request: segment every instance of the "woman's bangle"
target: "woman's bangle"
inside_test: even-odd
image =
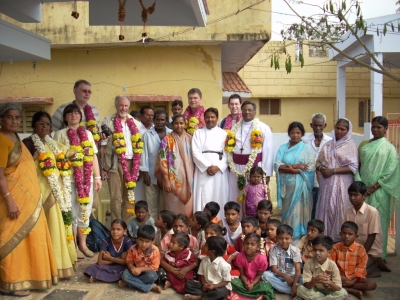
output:
[[[93,178],[97,179],[101,179],[101,176],[96,176]]]
[[[9,191],[8,193],[3,196],[3,198],[7,197],[10,193]]]

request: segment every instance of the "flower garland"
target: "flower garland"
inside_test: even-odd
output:
[[[204,114],[205,109],[203,106],[199,106],[195,112],[194,115],[192,112],[190,108],[191,107],[187,107],[183,115],[184,115],[186,120],[186,124],[185,129],[188,134],[193,135],[196,130],[203,127],[204,126],[201,122],[201,118]]]
[[[98,124],[95,118],[93,113],[92,108],[88,103],[84,108],[84,112],[86,121],[86,127],[92,134],[96,145],[98,145],[100,138],[99,129]]]
[[[223,130],[224,129],[225,130],[231,130],[232,128],[232,123],[233,121],[232,114],[230,114],[226,117],[225,121]],[[236,120],[237,124],[242,118],[242,114],[241,113],[237,115]]]
[[[126,189],[127,187],[128,200],[131,207],[127,209],[127,212],[133,214],[135,213],[134,209],[132,208],[135,202],[134,190],[136,186],[136,182],[138,178],[139,172],[140,163],[141,155],[143,151],[144,144],[140,133],[132,118],[128,118],[126,122],[131,134],[132,147],[134,155],[133,154],[132,172],[129,171],[127,163],[126,154],[126,145],[125,138],[123,133],[122,120],[116,115],[113,122],[114,126],[113,141],[113,145],[115,146],[117,155],[122,167],[124,175]]]
[[[47,178],[51,191],[59,205],[62,215],[64,224],[67,229],[72,223],[71,193],[71,183],[70,179],[71,171],[71,163],[53,140],[48,136],[45,137],[45,141],[56,158],[56,165],[50,155],[46,150],[45,146],[37,134],[33,134],[31,138],[39,154],[39,166],[42,170],[43,175]],[[61,191],[56,173],[55,172],[55,166],[57,166],[63,183],[63,190]],[[68,243],[73,240],[72,234],[67,234]]]
[[[86,223],[89,219],[88,204],[90,201],[90,190],[92,185],[91,180],[92,176],[93,158],[94,152],[92,143],[88,139],[87,132],[83,126],[79,126],[76,131],[71,128],[67,130],[67,135],[69,139],[71,147],[76,153],[74,157],[71,161],[74,171],[74,176],[77,193],[77,200],[80,204],[80,212],[82,220]],[[88,234],[91,230],[90,227],[78,229],[84,234]]]

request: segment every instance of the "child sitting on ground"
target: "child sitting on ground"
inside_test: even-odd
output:
[[[201,275],[201,281],[195,281],[187,280],[185,287],[185,299],[198,300],[206,300],[225,299],[230,294],[231,286],[231,277],[230,273],[231,267],[222,257],[226,250],[227,244],[225,240],[221,237],[212,236],[207,239],[205,246],[205,250],[207,255],[201,262],[198,270],[198,274]]]
[[[236,240],[235,247],[236,251],[241,252],[243,251],[243,245],[246,234],[247,235],[251,233],[256,233],[259,228],[258,227],[258,222],[256,218],[254,217],[243,217],[242,222],[241,220],[242,233],[240,237]],[[260,243],[263,243],[259,245],[259,246],[263,253],[265,252],[264,245],[264,240],[260,238]]]
[[[240,211],[240,206],[237,202],[233,201],[228,201],[224,206],[224,211],[225,217],[223,220],[223,227],[226,228],[226,234],[224,237],[228,244],[230,244],[234,246],[238,237],[240,236],[242,231],[241,224],[239,221]]]
[[[161,241],[166,235],[174,233],[172,229],[172,224],[175,217],[175,214],[172,212],[167,210],[163,210],[161,211],[160,211],[155,222],[155,225],[157,228],[156,236],[154,244],[158,247],[161,252]]]
[[[270,271],[266,271],[262,276],[262,279],[269,282],[274,288],[280,292],[294,296],[296,296],[297,288],[297,283],[301,283],[301,262],[302,264],[301,255],[299,249],[292,245],[293,237],[293,229],[289,225],[283,224],[277,228],[277,243],[269,252],[269,257]]]
[[[179,272],[175,270],[176,268],[180,269],[188,266],[196,262],[196,258],[193,254],[188,247],[190,240],[188,234],[183,232],[179,232],[172,235],[169,251],[164,254],[163,261],[173,267],[172,271],[167,271],[167,275],[168,279],[164,285],[164,290],[172,286],[176,291],[178,293],[184,293],[184,289],[186,281],[194,279],[194,271],[192,270],[188,272],[184,278],[179,278]]]
[[[268,187],[264,180],[265,173],[261,167],[252,167],[250,170],[250,179],[248,185],[245,186],[243,190],[243,203],[242,201],[243,216],[248,216],[257,217],[257,206],[260,201],[266,199],[268,196]]]
[[[135,202],[135,207],[134,205],[136,217],[132,219],[131,220],[128,225],[128,231],[130,235],[134,242],[136,242],[137,238],[137,232],[140,226],[146,225],[150,225],[154,227],[156,231],[156,228],[154,223],[154,219],[149,215],[147,202],[143,200],[142,200]]]
[[[266,238],[267,236],[267,223],[270,218],[271,218],[273,209],[272,202],[264,199],[259,202],[257,206],[257,214],[258,222],[261,233],[261,238]]]
[[[308,259],[313,257],[313,246],[312,242],[317,236],[325,234],[324,233],[325,226],[322,221],[317,219],[312,219],[314,220],[309,221],[307,225],[307,235],[303,236],[298,242],[295,246],[300,250],[303,263],[305,263]]]
[[[223,227],[223,224],[221,219],[217,216],[220,210],[220,207],[218,203],[213,201],[209,201],[205,206],[203,210],[209,214],[211,218],[211,223],[215,223]]]
[[[236,278],[232,279],[232,287],[233,291],[238,293],[241,295],[252,298],[256,298],[262,296],[266,299],[274,299],[274,293],[271,285],[265,281],[261,281],[261,277],[266,269],[268,268],[268,264],[267,257],[260,253],[260,246],[261,237],[255,233],[250,233],[245,236],[243,248],[243,251],[236,255],[235,264],[240,272],[240,278]]]
[[[137,244],[133,245],[129,250],[126,258],[127,268],[122,274],[122,278],[119,282],[119,287],[126,287],[138,289],[144,292],[149,292],[150,290],[161,293],[161,289],[155,283],[158,278],[156,271],[158,270],[160,263],[160,253],[157,247],[153,244],[155,237],[155,230],[153,226],[149,225],[143,225],[138,229],[137,236]]]
[[[191,235],[196,237],[198,241],[200,249],[205,243],[204,228],[208,222],[209,224],[211,218],[209,214],[207,212],[201,211],[197,211],[199,212],[195,212],[190,220],[189,225],[190,223],[190,233]]]
[[[342,283],[340,273],[334,261],[328,258],[334,243],[330,237],[319,235],[312,242],[312,244],[314,255],[308,259],[304,266],[303,275],[303,285],[299,286],[296,299],[300,298],[305,300],[322,299],[347,299],[347,292],[342,287]]]
[[[275,219],[269,219],[267,222],[267,237],[265,240],[265,253],[268,258],[269,256],[269,252],[273,246],[277,243],[277,229],[281,224],[281,222],[279,220]]]
[[[367,196],[367,187],[362,181],[354,181],[348,189],[349,199],[352,205],[346,209],[344,221],[352,221],[356,223],[359,229],[357,239],[356,237],[356,242],[364,246],[365,249],[368,254],[367,271],[367,278],[380,277],[381,275],[380,270],[390,272],[390,268],[385,263],[382,258],[382,246],[383,238],[379,212],[373,207],[364,202]]]
[[[349,293],[361,299],[363,291],[370,291],[376,289],[376,283],[373,281],[366,278],[367,273],[366,269],[368,258],[368,256],[363,246],[355,242],[358,234],[358,227],[356,223],[349,221],[342,224],[340,235],[343,242],[335,244],[331,252],[330,257],[337,265],[339,269],[342,281],[342,285],[346,290]]]

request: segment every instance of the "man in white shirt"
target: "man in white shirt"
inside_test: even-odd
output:
[[[157,184],[157,180],[155,176],[155,170],[158,157],[160,143],[164,137],[172,131],[172,130],[166,127],[168,114],[162,110],[157,110],[154,114],[154,127],[144,133],[142,138],[144,143],[143,153],[142,153],[140,169],[141,174],[144,184],[144,190],[145,200],[148,204],[150,216],[156,221],[159,212],[165,209],[165,205],[163,193]]]
[[[326,121],[326,116],[321,113],[317,113],[312,115],[312,121],[310,125],[314,132],[309,134],[303,137],[303,141],[308,144],[314,149],[315,153],[315,161],[316,161],[320,152],[322,148],[326,143],[332,139],[332,138],[324,134],[323,131],[327,126]],[[317,172],[314,178],[313,199],[313,205],[311,219],[315,218],[316,209],[318,198],[319,190],[319,186],[317,178]]]

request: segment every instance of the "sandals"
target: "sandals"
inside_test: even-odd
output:
[[[85,255],[78,249],[76,249],[77,257],[79,259],[85,259]]]
[[[23,291],[5,291],[0,289],[0,294],[6,296],[23,297],[25,297],[31,295],[31,292],[29,290]],[[24,292],[27,294],[17,294],[20,293],[24,293]]]
[[[84,255],[84,256],[92,258],[94,257],[94,253],[87,248],[83,249],[79,249],[81,253],[85,254]]]

